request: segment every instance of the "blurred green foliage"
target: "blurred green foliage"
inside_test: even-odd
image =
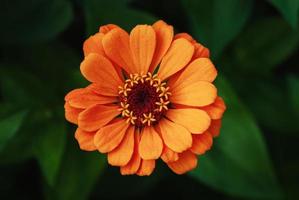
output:
[[[205,0],[201,1],[193,0],[182,1],[184,8],[188,11],[187,13],[190,19],[193,33],[195,38],[203,42],[210,48],[213,53],[214,57],[218,56],[225,47],[241,30],[245,24],[249,17],[252,9],[253,1],[243,0],[238,1],[232,0]]]
[[[8,44],[20,44],[24,43],[28,44],[30,43],[41,42],[49,40],[55,37],[59,33],[64,30],[70,23],[73,18],[73,12],[71,3],[67,0],[32,0],[28,1],[12,0],[4,0],[4,2],[1,2],[0,15],[0,22],[3,27],[0,33],[1,43]]]
[[[289,24],[295,28],[297,27],[298,20],[299,2],[296,0],[269,0],[272,4],[274,6],[280,11],[283,16],[288,22]]]
[[[0,199],[87,199],[132,198],[137,197],[147,199],[156,198],[159,193],[166,192],[175,199],[214,199],[299,199],[299,164],[297,147],[299,140],[299,70],[298,66],[299,48],[299,35],[298,24],[299,0],[121,0],[112,1],[104,0],[32,0],[28,1],[16,0],[2,0],[0,10],[0,20],[2,27],[0,33],[0,192]],[[100,25],[110,23],[118,24],[128,30],[140,23],[152,24],[156,19],[162,19],[173,25],[177,32],[188,32],[210,49],[219,74],[216,84],[228,107],[223,120],[223,127],[219,138],[215,139],[212,150],[199,158],[199,167],[185,176],[174,175],[160,161],[155,172],[151,177],[124,177],[119,175],[118,169],[106,166],[106,157],[95,152],[81,152],[74,138],[74,127],[64,120],[64,95],[73,88],[83,87],[87,84],[80,74],[79,65],[82,58],[82,45],[85,38],[97,31]]]
[[[191,174],[196,177],[219,190],[235,195],[245,196],[259,198],[271,198],[280,197],[280,189],[278,184],[262,137],[261,132],[257,126],[255,121],[251,114],[238,98],[229,84],[222,76],[218,76],[217,82],[216,82],[221,96],[225,99],[228,109],[223,119],[222,134],[215,142],[213,151],[207,156],[203,156],[202,161],[197,170],[194,170]]]

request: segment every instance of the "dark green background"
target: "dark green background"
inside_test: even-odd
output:
[[[299,131],[299,36],[298,23],[299,0],[111,0],[1,0],[0,7],[0,199],[121,199],[137,198],[154,199],[161,195],[165,198],[180,199],[299,199],[299,161],[298,157]],[[228,107],[223,120],[223,127],[219,138],[215,139],[213,149],[199,159],[199,167],[192,172],[182,176],[175,175],[160,161],[151,177],[123,176],[119,175],[119,169],[107,166],[106,157],[97,153],[81,152],[74,138],[75,127],[64,120],[64,95],[72,89],[86,86],[87,82],[80,76],[79,65],[83,58],[82,45],[86,38],[97,31],[99,26],[108,23],[115,23],[129,30],[139,23],[152,23],[159,18],[174,26],[177,32],[188,32],[211,50],[212,58],[217,67],[219,74],[216,84]]]

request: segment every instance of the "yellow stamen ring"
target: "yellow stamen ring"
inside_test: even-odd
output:
[[[122,117],[126,118],[127,123],[130,123],[134,125],[141,126],[145,125],[149,126],[161,118],[163,112],[167,111],[170,103],[168,99],[172,92],[169,92],[169,88],[166,83],[161,81],[156,74],[147,73],[146,75],[134,74],[130,74],[128,78],[123,86],[119,86],[120,107],[119,109],[121,112]]]

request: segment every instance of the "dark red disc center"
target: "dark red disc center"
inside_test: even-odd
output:
[[[159,93],[157,92],[155,87],[151,86],[148,82],[143,82],[145,83],[140,83],[132,87],[130,92],[128,92],[127,102],[129,105],[129,110],[132,111],[137,118],[142,118],[144,113],[145,114],[152,113],[154,114],[154,112],[157,107],[156,102],[159,102]]]

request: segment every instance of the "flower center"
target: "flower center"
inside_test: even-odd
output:
[[[170,103],[168,99],[171,94],[169,91],[169,87],[166,87],[166,82],[161,82],[157,75],[153,75],[149,73],[145,75],[134,74],[130,74],[129,78],[125,82],[124,86],[119,86],[119,93],[122,116],[127,119],[127,123],[130,123],[136,126],[141,127],[145,125],[149,126],[158,121],[163,115],[168,108],[168,104]]]

